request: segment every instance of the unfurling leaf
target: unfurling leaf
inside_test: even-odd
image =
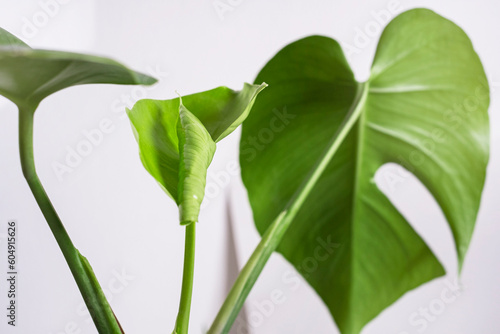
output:
[[[338,43],[327,37],[313,36],[295,42],[282,49],[262,70],[255,81],[267,81],[271,87],[257,102],[252,113],[243,125],[241,148],[242,177],[248,192],[257,228],[261,235],[287,205],[328,147],[328,143],[351,110],[361,108],[360,116],[315,186],[310,192],[277,249],[300,271],[311,257],[318,255],[311,270],[301,272],[326,304],[342,333],[359,333],[366,323],[408,291],[444,273],[444,269],[427,245],[374,183],[375,172],[385,163],[398,163],[410,171],[426,186],[441,208],[453,233],[460,267],[471,239],[483,189],[489,153],[489,124],[487,111],[489,103],[489,88],[482,65],[467,36],[458,26],[429,10],[415,9],[399,15],[385,29],[380,39],[369,80],[365,83],[357,83]],[[256,136],[273,121],[275,108],[285,108],[294,118],[269,141],[248,155],[248,139]],[[324,244],[339,246],[321,252],[316,250]]]
[[[216,145],[203,125],[190,111],[185,108],[181,100],[179,111],[178,133],[179,141],[179,184],[178,195],[180,219],[181,224],[189,224],[197,221],[205,190],[207,170],[211,162],[216,149]]]
[[[256,85],[245,84],[242,91],[236,92],[226,87],[221,87],[208,91],[169,100],[139,100],[128,113],[139,146],[140,156],[143,164],[146,169],[156,180],[164,190],[179,206],[181,224],[189,224],[197,221],[201,204],[204,196],[207,170],[215,152],[215,144],[236,129],[247,117],[259,92],[267,86],[266,84]]]

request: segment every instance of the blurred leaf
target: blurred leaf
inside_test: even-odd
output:
[[[41,210],[44,215],[53,234],[56,239],[76,282],[97,329],[101,333],[119,333],[123,332],[106,299],[88,262],[75,248],[66,232],[37,175],[35,167],[33,151],[33,124],[34,112],[41,101],[50,94],[65,88],[76,85],[98,83],[121,84],[153,84],[156,79],[130,70],[117,62],[105,58],[58,51],[34,50],[13,35],[0,28],[0,94],[14,102],[19,109],[19,136],[21,163],[24,175]]]
[[[113,84],[142,84],[147,85],[155,83],[156,79],[129,69],[119,63],[107,58],[59,51],[38,50],[32,49],[7,31],[0,29],[0,94],[11,100],[22,109],[33,111],[43,99],[53,93],[68,87],[77,85],[102,83]]]
[[[29,46],[19,39],[5,30],[1,28],[0,29],[0,49],[3,48],[29,48]]]

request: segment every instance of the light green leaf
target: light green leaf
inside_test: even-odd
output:
[[[43,99],[53,93],[68,87],[77,85],[102,83],[113,84],[142,84],[147,85],[155,83],[156,79],[129,69],[119,63],[107,58],[59,51],[38,50],[32,49],[7,31],[0,29],[0,94],[11,100],[22,109],[33,111]]]
[[[487,111],[489,103],[489,88],[482,65],[467,36],[458,26],[429,10],[415,8],[396,17],[385,29],[380,40],[368,82],[361,84],[356,82],[338,43],[326,37],[314,36],[300,40],[285,47],[262,70],[255,81],[267,81],[271,87],[257,102],[252,113],[242,127],[241,155],[242,177],[248,192],[257,228],[262,235],[274,220],[273,229],[279,230],[280,219],[275,220],[285,209],[285,220],[293,219],[278,249],[302,274],[325,302],[342,333],[359,333],[364,325],[408,291],[444,273],[444,269],[427,245],[374,183],[375,172],[385,163],[398,163],[410,171],[426,186],[441,208],[453,233],[459,262],[461,267],[471,239],[483,189],[489,152],[489,124]],[[303,188],[304,183],[323,163],[318,163],[337,141],[330,140],[348,119],[360,116],[312,189]],[[288,123],[274,133],[271,141],[251,142],[276,122],[276,110],[288,114]],[[297,212],[287,210],[297,203],[300,207]]]
[[[168,100],[139,100],[128,113],[139,147],[141,160],[145,168],[156,180],[164,190],[179,206],[181,224],[189,224],[197,221],[201,204],[204,196],[207,171],[215,151],[215,144],[230,133],[240,125],[248,115],[259,92],[267,86],[266,84],[256,85],[245,84],[242,91],[236,92],[226,87],[221,87],[208,91],[182,97],[182,104],[180,98]]]
[[[195,116],[183,105],[181,100],[179,111],[178,133],[179,141],[179,188],[178,193],[180,220],[181,224],[189,224],[197,221],[205,190],[207,170],[211,162],[216,149],[216,145],[208,132],[199,119]]]

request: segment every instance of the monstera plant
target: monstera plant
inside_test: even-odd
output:
[[[380,39],[368,81],[357,82],[338,43],[329,37],[311,36],[288,45],[275,55],[260,72],[253,84],[245,84],[240,92],[225,87],[167,100],[140,100],[128,113],[144,167],[179,207],[179,223],[186,228],[183,279],[175,334],[188,334],[195,256],[195,231],[205,191],[207,171],[216,150],[216,144],[243,123],[240,153],[243,181],[247,189],[257,229],[262,235],[261,241],[242,270],[210,329],[209,334],[228,333],[246,298],[272,253],[277,250],[298,269],[315,253],[320,239],[335,247],[335,253],[329,252],[304,277],[323,300],[343,334],[358,334],[366,324],[408,291],[445,273],[443,266],[408,221],[379,189],[374,180],[377,170],[386,163],[398,163],[415,175],[427,188],[443,211],[454,238],[460,271],[472,237],[486,175],[489,152],[489,87],[482,65],[467,35],[455,24],[429,10],[415,9],[401,14],[388,24]],[[123,333],[88,262],[74,246],[36,174],[33,152],[33,127],[35,111],[44,97],[70,86],[97,83],[124,84],[153,84],[155,79],[133,71],[109,59],[57,51],[35,50],[0,28],[0,94],[14,102],[19,110],[19,144],[23,173],[76,281],[99,333]],[[283,121],[278,128],[277,117]]]
[[[22,171],[33,194],[58,244],[71,271],[97,328],[100,333],[123,333],[111,309],[86,258],[82,256],[73,244],[62,223],[48,197],[36,173],[33,150],[33,127],[35,111],[42,100],[49,95],[65,88],[77,85],[98,83],[121,84],[153,84],[156,80],[146,75],[135,72],[112,60],[99,57],[58,51],[34,50],[13,35],[0,28],[0,94],[15,103],[19,110],[19,143]]]
[[[140,100],[128,113],[140,150],[140,156],[145,168],[155,179],[162,188],[178,205],[180,225],[186,225],[184,265],[180,304],[174,334],[186,334],[188,330],[193,282],[195,251],[195,229],[205,191],[207,170],[215,153],[216,143],[234,131],[247,117],[257,96],[267,85],[265,84],[255,85],[245,84],[242,91],[236,92],[224,86],[208,91],[169,100]]]
[[[270,60],[257,76],[256,82],[265,81],[270,85],[255,104],[252,112],[243,125],[240,153],[243,181],[247,189],[257,229],[262,235],[262,240],[241,272],[208,333],[227,333],[252,287],[272,252],[277,250],[298,269],[308,257],[313,256],[319,239],[328,236],[328,242],[336,245],[335,254],[317,263],[317,269],[304,276],[325,303],[342,333],[357,334],[371,320],[405,293],[445,273],[443,266],[406,219],[379,189],[374,181],[376,171],[387,162],[400,164],[413,174],[426,186],[443,211],[454,238],[459,265],[461,269],[472,236],[481,198],[489,155],[489,87],[482,65],[468,37],[457,25],[429,10],[415,9],[401,14],[388,24],[380,38],[369,78],[366,82],[357,82],[338,43],[331,38],[319,36],[306,37],[285,47]],[[272,140],[255,148],[248,145],[250,137],[256,138],[272,125],[276,108],[291,115],[287,125],[275,133]]]

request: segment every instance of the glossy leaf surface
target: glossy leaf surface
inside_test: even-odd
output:
[[[286,46],[263,68],[255,81],[267,81],[270,87],[257,102],[252,113],[243,126],[240,156],[243,180],[248,192],[257,228],[262,235],[287,205],[329,147],[330,141],[350,110],[362,108],[359,118],[293,220],[278,249],[310,283],[328,307],[342,333],[359,333],[364,325],[408,291],[444,273],[444,269],[427,245],[374,183],[375,172],[385,163],[395,162],[409,170],[426,186],[441,208],[453,233],[460,267],[463,262],[473,232],[484,183],[489,153],[489,124],[487,111],[489,103],[489,88],[482,65],[467,36],[458,26],[429,10],[415,9],[399,15],[386,28],[381,36],[368,83],[357,83],[338,43],[328,37],[312,36]],[[276,123],[276,110],[286,115],[287,122],[280,128],[276,127],[271,141],[262,135]],[[257,144],[250,138],[260,138]]]

